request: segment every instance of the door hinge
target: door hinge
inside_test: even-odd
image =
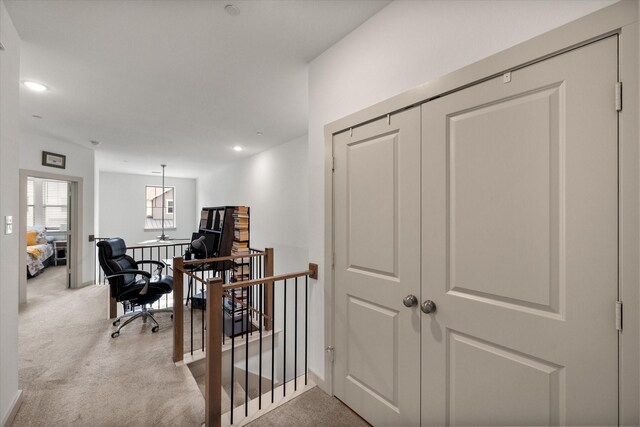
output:
[[[622,331],[623,321],[623,305],[621,301],[616,301],[615,312],[615,316],[616,330],[621,331]]]
[[[333,252],[332,255],[332,269],[335,268],[335,252]]]
[[[615,105],[616,111],[622,111],[622,82],[617,82],[615,85]]]
[[[332,172],[335,172],[335,157],[332,157],[332,162],[331,160],[332,166],[331,164],[332,170]]]
[[[330,363],[333,363],[334,361],[334,347],[332,346],[327,346],[325,350],[328,356]]]

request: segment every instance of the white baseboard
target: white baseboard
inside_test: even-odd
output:
[[[328,388],[328,386],[324,379],[319,377],[319,376],[316,372],[311,369],[309,369],[309,376],[313,381],[316,385],[318,387],[326,393],[331,396],[333,396],[332,392]]]
[[[10,427],[13,422],[22,402],[23,398],[23,391],[19,389],[14,399],[7,412],[4,416],[0,425],[3,427]]]

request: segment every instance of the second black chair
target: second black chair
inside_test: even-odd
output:
[[[113,322],[114,327],[118,325],[124,317],[130,317],[111,335],[114,339],[119,335],[122,328],[137,318],[150,319],[154,324],[151,332],[158,332],[159,326],[153,314],[160,312],[169,312],[173,313],[173,309],[150,309],[149,306],[157,301],[164,295],[173,292],[173,277],[159,274],[166,265],[160,261],[148,260],[136,261],[126,254],[127,247],[122,238],[111,238],[96,243],[99,249],[98,254],[100,265],[109,282],[112,297],[117,301],[130,306],[131,312],[120,317]],[[155,264],[157,268],[154,275],[147,271],[141,270],[139,266],[143,264]],[[135,307],[140,307],[141,311],[135,311]]]

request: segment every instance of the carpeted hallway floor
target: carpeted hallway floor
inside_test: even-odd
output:
[[[156,318],[160,325],[160,332],[151,333],[151,324],[135,322],[124,328],[117,340],[109,337],[114,328],[106,317],[107,286],[89,286],[74,290],[66,289],[64,283],[65,266],[47,268],[38,276],[28,281],[28,303],[19,307],[19,386],[23,391],[23,402],[12,426],[200,426],[204,419],[204,399],[187,366],[176,367],[172,362],[172,323],[169,314],[159,314]],[[365,422],[338,400],[314,388],[251,423],[251,427],[272,426],[368,426]]]
[[[172,323],[169,314],[161,314],[156,317],[160,325],[159,333],[151,333],[151,323],[134,322],[126,327],[116,340],[109,336],[114,328],[106,317],[106,286],[88,286],[77,290],[64,289],[65,267],[49,267],[38,276],[28,281],[28,303],[19,308],[19,386],[23,391],[23,402],[12,426],[200,426],[204,418],[204,401],[195,381],[186,366],[176,367],[172,362]]]

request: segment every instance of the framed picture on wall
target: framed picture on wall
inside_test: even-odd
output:
[[[65,169],[66,165],[66,156],[64,155],[43,151],[42,154],[42,165],[47,166]]]

